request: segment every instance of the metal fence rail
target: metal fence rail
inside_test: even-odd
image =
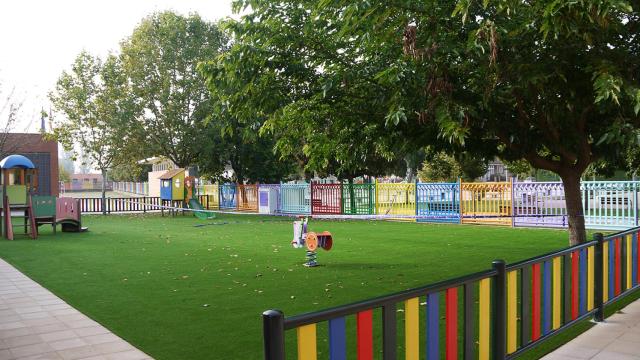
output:
[[[564,193],[564,185],[560,182],[532,182],[528,183],[513,183],[513,202],[514,226],[568,227],[567,214]]]
[[[376,202],[375,195],[375,184],[350,184],[346,183],[342,185],[342,210],[343,214],[352,215],[371,215],[375,214],[375,206]]]
[[[623,229],[638,225],[638,191],[639,183],[634,181],[583,181],[581,184],[583,207],[585,216],[585,222],[589,228],[608,229],[612,229],[616,230]]]
[[[512,225],[512,182],[466,183],[461,181],[460,190],[460,207],[462,223],[481,224],[508,225]]]
[[[426,217],[417,220],[423,222],[452,222],[456,223],[460,221],[460,192],[458,183],[418,183],[416,186],[416,215]]]
[[[160,197],[139,197],[135,198],[105,198],[104,209],[106,213],[113,213],[124,212],[128,213],[133,212],[142,212],[159,211],[160,201]],[[86,213],[103,213],[103,205],[102,198],[78,198],[80,205],[81,212]]]
[[[237,210],[241,211],[254,212],[258,212],[258,185],[237,185]]]
[[[219,209],[237,209],[237,188],[236,184],[223,184],[219,186]]]
[[[333,184],[311,183],[311,214],[342,214],[342,184]]]
[[[375,194],[376,202],[376,213],[384,215],[416,215],[416,183],[376,183],[376,190]]]
[[[309,184],[281,184],[281,199],[282,213],[289,214],[311,214],[311,193]]]
[[[319,341],[328,342],[330,360],[345,359],[354,355],[359,359],[372,359],[375,352],[380,351],[384,360],[396,360],[400,348],[406,359],[439,359],[443,356],[448,359],[513,359],[544,341],[562,332],[582,320],[592,317],[597,321],[603,321],[605,306],[639,288],[640,270],[640,227],[605,237],[596,233],[593,241],[510,265],[500,260],[494,261],[490,270],[380,297],[316,312],[285,318],[284,314],[276,309],[263,312],[264,355],[266,360],[284,360],[287,352],[284,339],[286,330],[296,330],[297,359],[317,359]],[[374,344],[374,328],[382,330],[382,344]],[[398,334],[398,322],[404,323],[404,331]],[[355,347],[347,349],[348,339],[356,343]],[[318,333],[318,324],[327,329],[326,333]],[[444,318],[441,317],[440,307],[444,307]]]

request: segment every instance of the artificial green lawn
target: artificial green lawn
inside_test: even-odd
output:
[[[319,251],[320,268],[303,268],[304,250],[291,248],[292,226],[290,219],[253,216],[219,215],[216,220],[202,221],[190,216],[170,218],[151,215],[105,216],[83,216],[83,225],[89,227],[90,232],[51,234],[49,226],[41,228],[43,235],[36,241],[19,237],[16,241],[0,241],[0,256],[72,305],[157,359],[258,359],[262,357],[261,312],[275,307],[290,315],[322,309],[410,288],[490,268],[491,261],[499,258],[512,262],[540,255],[567,246],[566,231],[465,225],[446,225],[382,222],[332,222],[311,220],[310,231],[332,231],[335,247],[329,252]],[[290,357],[295,351],[295,343],[288,342]]]

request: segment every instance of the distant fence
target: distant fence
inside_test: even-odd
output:
[[[429,360],[442,359],[512,359],[583,320],[592,317],[598,322],[604,319],[604,307],[639,288],[640,270],[640,237],[637,227],[606,237],[596,233],[593,241],[549,254],[507,265],[502,260],[494,261],[491,269],[425,286],[312,313],[288,317],[276,309],[263,312],[264,356],[265,360],[284,360],[287,353],[297,353],[297,359],[317,359],[318,344],[328,342],[328,358],[332,360],[349,358],[372,359],[374,353],[381,351],[384,360],[398,359],[399,351],[407,359],[425,358]],[[285,349],[285,331],[295,330],[296,349]],[[381,329],[381,337],[374,337],[375,329]],[[398,323],[403,324],[404,330],[398,334]]]
[[[138,212],[160,211],[161,202],[159,197],[122,198],[111,198],[105,198],[104,209],[105,213]],[[80,204],[80,208],[83,213],[103,213],[103,198],[78,198]]]
[[[149,196],[149,184],[146,182],[113,182],[113,190],[116,191],[125,192],[138,195]]]
[[[88,181],[74,181],[72,182],[63,182],[61,188],[65,191],[74,191],[78,192],[87,191],[102,191],[102,181],[98,182]],[[113,190],[113,182],[105,182],[105,189],[110,191]]]
[[[359,184],[337,183],[257,184],[240,185],[231,183],[198,186],[197,194],[207,196],[202,205],[211,210],[233,210],[258,213],[259,192],[261,188],[275,189],[277,198],[276,213],[291,215],[385,215],[391,218],[398,214],[397,219],[424,222],[438,222],[503,225],[519,227],[550,227],[563,228],[569,226],[563,184],[559,182],[499,182],[477,183],[457,182],[453,183],[371,183]],[[590,229],[618,230],[640,225],[639,214],[640,181],[583,181],[581,185],[585,224]],[[147,196],[148,183],[113,183],[115,190]]]

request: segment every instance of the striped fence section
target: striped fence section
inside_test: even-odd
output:
[[[311,214],[333,214],[337,215],[342,214],[342,184],[337,184],[311,183]]]
[[[343,214],[352,215],[371,215],[375,214],[376,205],[375,190],[375,184],[352,184],[344,183],[342,186],[342,208]]]
[[[309,184],[282,184],[280,192],[281,198],[282,213],[287,214],[311,214],[311,191]]]
[[[597,321],[604,321],[604,307],[640,288],[640,228],[637,227],[605,237],[596,233],[594,241],[509,265],[500,260],[493,262],[492,269],[470,275],[330,309],[286,318],[279,310],[270,310],[263,313],[264,355],[265,360],[285,360],[285,353],[300,360],[318,359],[318,344],[328,343],[328,355],[321,356],[331,360],[380,358],[391,360],[403,357],[407,359],[514,359],[546,340],[561,333],[580,321],[593,317]],[[285,349],[285,332],[295,330],[296,349]],[[403,324],[404,330],[398,331],[399,324]]]
[[[512,182],[506,182],[466,183],[462,182],[460,186],[460,208],[462,223],[479,224],[512,225]]]
[[[126,212],[124,213],[135,212],[142,212],[159,211],[160,199],[159,197],[138,197],[136,198],[105,198],[105,212],[109,213]],[[79,198],[81,213],[103,213],[103,205],[102,198]]]
[[[258,185],[237,185],[237,211],[258,212]]]
[[[375,194],[376,204],[376,213],[384,215],[416,215],[416,183],[376,183],[376,190]]]
[[[223,184],[219,186],[219,209],[232,210],[230,209],[236,210],[238,202],[237,201],[237,188],[236,184]]]
[[[423,222],[452,222],[456,223],[460,221],[460,192],[458,183],[418,183],[416,186],[416,215],[425,217],[417,220]]]

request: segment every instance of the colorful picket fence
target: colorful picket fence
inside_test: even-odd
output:
[[[477,224],[512,225],[512,182],[506,182],[466,183],[462,182],[460,186],[460,210],[462,223]]]
[[[264,355],[266,360],[285,360],[285,353],[294,352],[298,360],[318,360],[318,344],[328,343],[328,360],[341,360],[349,358],[372,359],[380,354],[383,359],[397,359],[401,354],[406,359],[513,359],[536,346],[542,341],[561,333],[580,321],[592,317],[597,321],[603,321],[605,306],[640,288],[640,228],[636,227],[607,237],[596,234],[593,241],[549,254],[507,265],[502,260],[494,261],[492,269],[393,294],[303,315],[288,317],[278,310],[270,310],[263,313]],[[297,347],[291,352],[285,348],[285,332],[294,330]],[[404,324],[404,331],[398,332],[398,322]]]
[[[285,214],[311,214],[311,190],[309,184],[282,184],[280,189],[281,201],[281,211]]]
[[[376,183],[375,200],[376,198],[376,213],[384,215],[416,215],[416,183]]]
[[[342,210],[343,214],[352,215],[371,215],[375,214],[376,203],[375,194],[375,184],[370,183],[356,184],[350,184],[346,183],[342,185]]]
[[[460,192],[458,183],[418,183],[416,186],[416,214],[419,216],[418,221],[427,222],[452,222],[456,223],[460,221]]]
[[[237,185],[237,210],[239,211],[258,212],[258,185]]]

